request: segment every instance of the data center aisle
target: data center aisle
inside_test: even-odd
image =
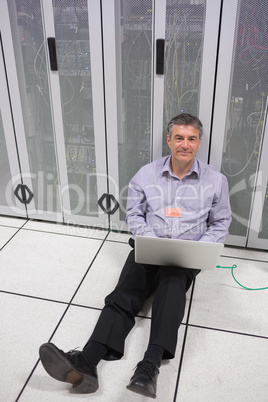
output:
[[[142,357],[148,341],[151,311],[149,299],[137,318],[137,323],[127,339],[125,355],[120,361],[108,362],[103,361],[98,365],[100,389],[93,395],[76,395],[68,384],[57,382],[48,376],[38,360],[38,349],[41,344],[50,340],[65,350],[83,347],[91,332],[102,307],[105,296],[114,286],[130,248],[128,244],[128,235],[84,228],[4,217],[0,217],[0,303],[1,307],[0,324],[1,355],[0,402],[12,402],[17,400],[25,402],[78,401],[92,400],[102,402],[144,401],[148,399],[127,390],[126,386],[137,363]],[[251,401],[255,398],[259,402],[267,400],[268,378],[267,372],[268,332],[267,291],[251,291],[243,289],[234,281],[229,270],[219,269],[214,272],[204,271],[200,273],[193,288],[187,293],[187,306],[183,323],[179,331],[177,353],[175,359],[163,363],[158,382],[157,400],[165,402],[172,401]],[[220,264],[226,266],[237,264],[236,275],[238,280],[247,287],[262,287],[268,284],[268,252],[225,247]]]

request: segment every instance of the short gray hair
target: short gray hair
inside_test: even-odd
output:
[[[186,113],[182,113],[172,118],[168,124],[167,128],[167,132],[169,136],[169,139],[171,139],[171,136],[174,125],[184,125],[186,126],[190,125],[196,128],[199,132],[199,139],[201,139],[203,134],[203,126],[200,120],[196,117]]]

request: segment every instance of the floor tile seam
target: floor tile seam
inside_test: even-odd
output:
[[[2,227],[7,228],[18,229],[22,228],[20,226],[18,227],[19,226],[14,226],[10,225],[0,224],[0,229]]]
[[[70,306],[74,307],[78,307],[87,309],[91,310],[90,309],[99,311],[103,311],[102,310],[104,306],[101,307],[91,306],[80,304],[74,303],[70,303]],[[151,320],[151,316],[147,316],[140,314],[138,314],[134,317],[138,318],[142,318],[146,319]],[[182,325],[185,325],[185,323],[182,323]]]
[[[70,307],[77,307],[86,309],[91,310],[100,311],[100,312],[102,311],[104,306],[100,307],[90,306],[74,303],[72,303],[71,302]],[[139,314],[138,314],[134,317],[136,318],[140,318],[148,320],[151,320],[152,318],[151,316],[147,316]],[[186,322],[182,322],[181,325],[182,326],[186,326]]]
[[[82,238],[92,240],[99,240],[103,241],[105,239],[103,238],[99,238],[86,236],[76,235],[75,234],[59,233],[55,232],[46,230],[41,230],[29,228],[23,228],[24,231],[34,232],[50,234],[58,235],[62,236],[66,236],[78,238]]]
[[[117,230],[119,231],[111,229],[110,230],[109,229],[110,233],[119,234],[127,234],[128,236],[128,233],[131,237],[131,232],[130,231],[126,231],[122,230],[123,231]]]
[[[238,257],[223,255],[221,255],[221,257],[239,260],[251,261],[261,263],[266,263],[267,265],[268,261],[268,260],[260,260],[255,258],[255,259],[252,258]]]
[[[102,307],[91,306],[75,303],[70,303],[70,307],[75,307],[91,310],[101,311],[104,308]]]
[[[110,243],[117,243],[124,244],[128,245],[128,242],[126,241],[118,240],[110,239],[105,240]]]
[[[51,299],[39,296],[31,295],[15,292],[5,290],[1,290],[0,288],[0,293],[11,295],[28,298],[31,299],[40,300],[55,303],[68,305],[70,303],[67,301],[58,300],[54,299]]]
[[[26,387],[32,376],[38,365],[40,361],[40,358],[39,358],[34,365],[34,366],[29,375],[26,381],[20,391],[16,399],[15,398],[15,402],[19,401],[20,398]]]
[[[18,217],[7,215],[1,215],[0,213],[0,218],[5,217],[3,218],[8,218],[12,220],[13,218],[16,219],[23,221],[24,221],[20,227],[24,226],[29,220],[30,222],[30,219],[26,217],[22,217],[16,216]],[[13,226],[9,224],[1,223],[0,222],[0,226],[13,227],[18,228],[18,226]]]
[[[52,221],[48,221],[32,219],[28,219],[28,222],[33,222],[43,224],[41,223],[49,224],[53,224],[56,226],[60,226],[68,228],[76,228],[92,230],[97,230],[109,233],[112,231],[108,228],[100,227],[96,226],[92,226],[84,224],[78,224],[62,222]],[[31,230],[31,228],[28,229]]]
[[[44,301],[52,303],[63,304],[67,306],[77,307],[82,308],[100,311],[102,311],[102,310],[104,306],[101,307],[91,306],[81,304],[73,303],[69,303],[68,301],[64,301],[60,300],[46,298],[32,295],[23,294],[21,293],[8,291],[4,290],[0,290],[0,293],[16,296],[23,297],[31,299]],[[151,320],[151,316],[147,316],[139,314],[137,314],[136,317],[141,318],[147,319]],[[186,323],[182,323],[183,326]]]
[[[88,267],[81,280],[76,289],[74,293],[69,301],[69,305],[71,305],[80,288],[86,277],[90,269],[94,263],[100,252],[107,240],[107,236],[109,235],[109,231],[106,236],[102,241],[98,249]]]
[[[28,221],[28,220],[19,228],[13,228],[18,230],[8,239],[8,241],[0,248],[0,252],[6,247],[9,242],[11,242],[12,239],[21,231],[23,227]]]
[[[195,277],[192,284],[192,287],[190,297],[189,304],[186,321],[185,325],[185,329],[184,333],[180,359],[178,368],[178,372],[176,382],[174,394],[173,402],[176,402],[179,385],[180,377],[182,369],[183,360],[186,343],[187,336],[188,332],[190,315],[191,311],[192,304],[194,291],[195,285]]]
[[[268,334],[267,336],[254,334],[249,333],[245,332],[235,331],[219,328],[211,327],[189,323],[188,326],[188,327],[199,328],[207,330],[215,331],[220,332],[228,333],[234,335],[240,335],[255,338],[264,339],[268,339]]]

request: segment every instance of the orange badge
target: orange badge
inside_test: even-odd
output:
[[[166,208],[166,212],[165,216],[168,217],[181,217],[182,211],[182,209],[180,208],[174,208],[168,207]]]

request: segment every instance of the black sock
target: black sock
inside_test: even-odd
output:
[[[164,349],[160,346],[156,345],[152,344],[154,345],[149,344],[147,350],[144,355],[144,360],[149,359],[159,367],[161,366],[162,356],[163,358]]]
[[[87,362],[94,364],[96,367],[99,362],[106,354],[109,348],[105,345],[101,343],[93,341],[88,342],[81,353]]]

